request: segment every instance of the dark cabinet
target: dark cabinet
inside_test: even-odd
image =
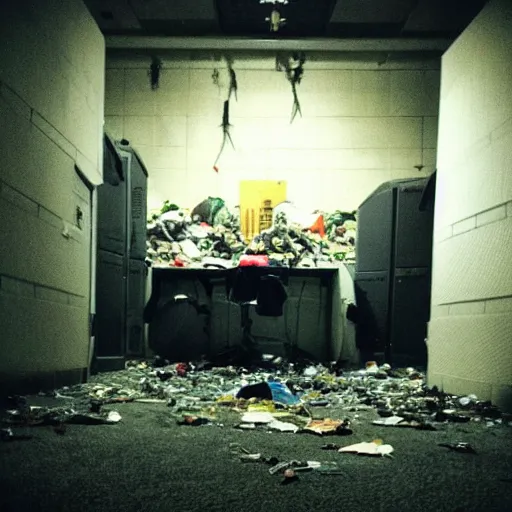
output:
[[[422,208],[425,190],[429,180],[422,178],[406,180],[393,180],[382,185],[361,204],[358,215],[358,234],[356,242],[356,262],[355,285],[358,311],[357,344],[364,357],[374,357],[381,352],[388,363],[426,365],[426,350],[425,341],[430,311],[430,296],[433,228],[433,208]]]
[[[146,249],[147,185],[148,173],[140,157],[134,149],[127,144],[118,143],[105,136],[104,147],[104,182],[97,190],[97,214],[98,226],[97,249],[96,309],[95,354],[93,369],[106,371],[123,368],[126,356],[143,356],[145,351],[143,313],[144,309],[147,267],[145,263]]]
[[[115,357],[124,354],[124,329],[126,318],[124,307],[125,283],[124,276],[124,259],[122,255],[109,252],[99,249],[97,256],[97,272],[96,315],[96,353],[98,357]]]

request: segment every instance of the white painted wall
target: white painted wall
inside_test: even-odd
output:
[[[75,222],[75,210],[89,201],[88,193],[75,171],[75,164],[94,185],[102,182],[102,138],[104,87],[104,38],[81,0],[18,0],[0,3],[0,247],[0,379],[16,379],[37,373],[49,375],[57,371],[82,369],[88,366],[90,289],[90,232],[91,220],[88,210],[84,211],[83,230],[77,229]]]
[[[208,56],[170,53],[162,55],[163,67],[159,90],[152,91],[148,83],[149,56],[111,54],[107,56],[105,119],[107,129],[117,138],[127,138],[140,151],[149,170],[149,208],[158,208],[166,198],[186,207],[192,207],[209,195],[219,195],[232,205],[238,204],[239,181],[245,179],[272,179],[288,181],[288,199],[308,209],[354,209],[381,183],[395,178],[416,177],[420,175],[414,165],[424,164],[423,176],[435,167],[439,92],[439,61],[392,61],[378,65],[378,56],[361,58],[339,55],[331,60],[311,60],[306,63],[304,78],[298,89],[303,115],[290,124],[292,93],[284,73],[275,72],[275,54],[243,55],[234,55],[239,88],[238,102],[232,101],[230,111],[235,152],[228,144],[219,163],[220,172],[216,175],[212,167],[220,147],[222,135],[220,124],[228,86],[224,62],[216,62]],[[216,65],[221,67],[221,91],[213,84],[211,74]]]
[[[443,56],[442,67],[438,155],[437,199],[435,217],[435,228],[432,309],[428,343],[429,359],[428,380],[431,385],[437,384],[452,393],[475,393],[483,399],[490,399],[512,409],[512,99],[512,3],[508,0],[492,0],[474,21]]]

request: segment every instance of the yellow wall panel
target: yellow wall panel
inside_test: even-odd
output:
[[[260,232],[260,221],[264,221],[264,217],[266,214],[266,207],[269,203],[272,208],[286,200],[287,194],[286,181],[255,180],[246,180],[240,182],[240,207],[241,229],[245,237],[250,240],[255,235]]]

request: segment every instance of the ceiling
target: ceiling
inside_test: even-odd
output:
[[[266,20],[273,8],[272,3],[262,3],[258,0],[84,0],[105,35],[115,36],[236,37],[259,39],[272,37],[281,39],[314,38],[358,39],[391,38],[408,39],[412,38],[431,39],[438,38],[455,39],[467,26],[483,7],[487,0],[289,0],[285,6],[278,2],[277,7],[286,22],[277,33],[270,34],[270,25]]]

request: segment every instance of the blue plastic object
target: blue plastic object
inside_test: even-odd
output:
[[[277,403],[285,405],[295,405],[301,402],[290,390],[286,385],[280,382],[271,381],[267,383],[271,391],[272,395],[272,400]]]

